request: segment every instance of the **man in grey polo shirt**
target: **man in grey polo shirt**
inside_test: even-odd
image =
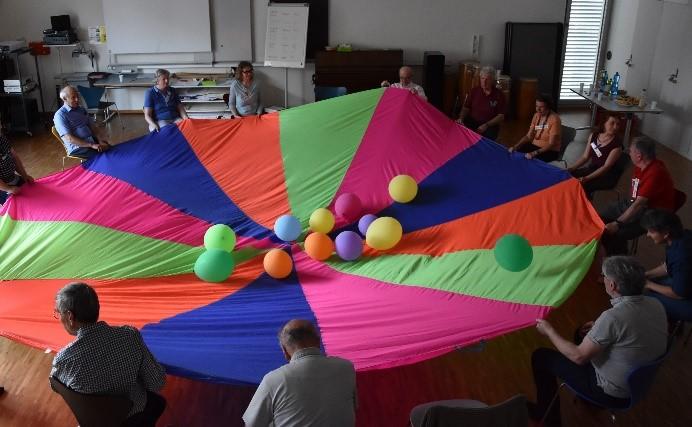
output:
[[[633,257],[616,256],[604,259],[602,268],[605,290],[611,298],[612,307],[601,314],[596,321],[587,323],[584,329],[586,336],[579,345],[562,338],[547,320],[537,320],[537,330],[549,338],[558,351],[541,347],[532,354],[533,375],[537,390],[537,404],[529,404],[529,413],[533,419],[541,419],[548,409],[550,402],[557,390],[556,378],[561,378],[577,391],[606,406],[613,407],[624,407],[629,404],[630,392],[627,381],[628,374],[635,368],[654,361],[665,353],[667,342],[667,324],[665,310],[659,301],[642,295],[645,282],[645,270]],[[557,400],[546,418],[546,426],[560,425],[559,399]]]
[[[320,337],[315,327],[310,321],[294,319],[288,322],[279,333],[279,341],[285,356],[289,363],[265,375],[243,416],[244,424],[249,427],[262,426],[288,427],[355,426],[356,393],[355,371],[351,362],[340,358],[324,356],[320,350]]]

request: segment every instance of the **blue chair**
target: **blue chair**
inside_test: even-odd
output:
[[[122,128],[124,128],[116,103],[108,101],[107,96],[105,101],[100,101],[105,92],[105,87],[87,87],[78,85],[77,88],[86,105],[87,112],[90,114],[94,114],[94,119],[96,120],[98,114],[103,112],[104,118],[103,123],[108,122],[113,116],[117,115],[117,116]],[[115,112],[110,111],[111,107],[114,107]]]
[[[316,85],[314,89],[315,97],[315,101],[319,101],[345,95],[348,93],[346,87],[317,86]]]
[[[629,374],[627,380],[631,394],[628,406],[618,407],[608,407],[601,403],[592,399],[588,396],[584,395],[565,382],[561,383],[542,419],[540,425],[544,425],[547,416],[555,402],[559,397],[560,390],[564,387],[568,389],[579,398],[596,406],[609,411],[613,424],[616,419],[615,413],[627,411],[643,400],[654,381],[655,375],[665,359],[667,358],[671,351],[673,342],[671,338],[668,344],[665,354],[657,359],[645,365],[633,369]]]

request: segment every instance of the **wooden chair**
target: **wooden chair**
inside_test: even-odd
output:
[[[57,393],[61,395],[75,416],[80,426],[81,427],[120,427],[127,418],[134,403],[128,397],[117,395],[98,395],[78,393],[72,390],[67,387],[54,377],[50,377],[49,381],[52,389]]]
[[[70,155],[61,137],[54,126],[53,126],[51,130],[52,133],[57,140],[65,151],[65,154],[62,158],[62,170],[66,169],[65,168],[65,160],[68,158],[76,159],[80,161],[80,163],[87,159],[85,159],[81,157],[72,155]]]

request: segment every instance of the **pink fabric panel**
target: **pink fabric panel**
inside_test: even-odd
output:
[[[52,175],[38,180],[34,185],[28,184],[22,187],[22,191],[8,202],[4,208],[13,219],[25,221],[71,221],[87,223],[148,237],[195,246],[202,246],[204,233],[211,224],[183,213],[139,190],[129,184],[109,176],[89,171],[81,167],[75,167],[61,173]]]
[[[307,300],[317,319],[326,351],[330,355],[342,357],[352,361],[358,370],[379,369],[426,360],[464,346],[501,335],[508,331],[534,325],[537,318],[543,318],[549,313],[550,307],[508,303],[419,287],[393,284],[339,272],[322,263],[312,260],[303,252],[296,252],[294,256],[299,279]],[[379,343],[373,349],[372,342]]]
[[[364,213],[374,213],[388,206],[393,202],[388,193],[388,184],[393,177],[400,174],[411,175],[418,183],[456,155],[474,144],[480,139],[479,135],[454,122],[424,100],[404,89],[389,88],[385,92],[377,106],[359,147],[334,198],[345,192],[355,193],[363,203]],[[344,222],[337,221],[338,226]],[[393,140],[397,143],[387,142]]]

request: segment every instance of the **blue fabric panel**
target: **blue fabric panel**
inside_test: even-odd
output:
[[[400,221],[405,232],[410,232],[440,224],[488,209],[534,193],[570,178],[570,174],[565,171],[538,160],[526,160],[523,153],[509,153],[506,148],[483,137],[476,144],[460,153],[419,183],[418,196],[411,202],[406,204],[394,203],[377,214],[379,216],[391,216]]]
[[[175,125],[169,125],[156,132],[114,147],[102,155],[97,156],[83,165],[89,170],[108,175],[129,183],[148,194],[184,212],[213,224],[228,224],[238,235],[253,237],[260,239],[273,236],[273,232],[254,222],[239,209],[220,188],[192,150],[184,136]]]
[[[289,320],[296,318],[310,320],[317,324],[315,316],[308,304],[294,273],[286,279],[277,281],[265,273],[249,285],[224,299],[204,307],[163,320],[156,324],[146,325],[142,330],[143,338],[159,362],[165,365],[168,373],[196,379],[223,383],[244,384],[258,384],[266,373],[286,363],[277,339],[277,332]]]

